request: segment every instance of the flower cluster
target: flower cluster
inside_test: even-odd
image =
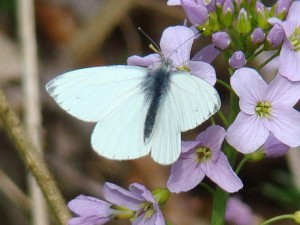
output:
[[[220,111],[220,118],[225,126],[212,125],[202,132],[192,141],[181,141],[182,150],[179,159],[172,165],[170,176],[167,182],[167,189],[160,189],[151,193],[144,186],[137,184],[131,184],[128,191],[108,182],[104,186],[104,196],[107,201],[85,196],[80,196],[70,202],[69,207],[78,216],[69,220],[69,225],[90,224],[103,224],[110,220],[121,218],[129,219],[134,224],[166,224],[160,208],[168,199],[170,192],[176,193],[189,191],[201,183],[205,176],[214,182],[223,190],[230,193],[236,192],[242,188],[242,182],[233,170],[237,151],[246,155],[247,159],[282,156],[292,147],[300,146],[300,112],[293,108],[300,98],[300,18],[298,14],[300,10],[300,1],[279,0],[271,7],[267,7],[258,0],[169,0],[168,5],[181,6],[192,26],[176,26],[167,28],[163,33],[160,43],[160,50],[156,49],[155,53],[144,57],[132,56],[128,58],[128,64],[137,66],[150,67],[166,59],[170,61],[172,71],[187,71],[214,86],[218,79],[232,94],[231,104],[236,107],[230,115],[226,116],[225,112]],[[229,84],[217,78],[214,68],[209,64],[222,52],[228,66],[230,75]],[[277,75],[269,82],[265,80],[265,75],[258,72],[261,68],[279,55],[279,67]],[[201,38],[201,35],[211,36],[212,43],[199,51],[194,57],[190,57],[193,42]],[[252,60],[261,53],[270,50],[274,54],[268,59],[257,66],[250,67]],[[229,208],[225,216],[230,220],[234,220],[232,211],[238,200],[231,199],[228,203]],[[249,209],[244,207],[245,214],[249,214]],[[258,152],[259,157],[253,155]]]

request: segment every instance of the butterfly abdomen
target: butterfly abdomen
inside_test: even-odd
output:
[[[167,64],[163,63],[161,66],[156,69],[152,70],[149,71],[142,85],[143,91],[144,92],[146,97],[145,100],[150,103],[150,104],[146,117],[144,127],[144,143],[148,142],[152,132],[155,122],[157,113],[159,109],[160,104],[162,103],[163,99],[167,92],[169,88],[170,82],[170,73],[169,68]]]

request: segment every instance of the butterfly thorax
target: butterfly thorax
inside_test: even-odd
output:
[[[160,106],[163,102],[170,85],[170,63],[167,61],[163,61],[159,67],[153,69],[149,69],[144,81],[142,83],[142,90],[145,95],[145,102],[150,105],[146,117],[144,127],[144,142],[147,143],[150,139],[155,122],[157,113]]]

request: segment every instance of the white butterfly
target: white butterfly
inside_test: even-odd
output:
[[[116,159],[120,160],[137,158],[149,154],[150,150],[152,158],[160,164],[170,164],[177,160],[181,151],[181,132],[194,128],[206,120],[220,108],[220,101],[218,93],[210,84],[188,72],[176,71],[171,71],[170,61],[165,60],[157,68],[148,69],[143,67],[126,65],[122,66],[104,66],[77,70],[66,73],[50,81],[46,86],[47,91],[64,110],[79,119],[89,122],[97,122],[91,138],[92,147],[101,155],[111,159]]]

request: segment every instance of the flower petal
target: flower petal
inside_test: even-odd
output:
[[[228,129],[226,137],[228,143],[233,146],[237,150],[245,154],[247,154],[256,151],[266,140],[270,133],[264,126],[260,118],[255,115],[248,115],[242,112],[240,112],[235,120]]]
[[[171,6],[180,5],[181,5],[180,0],[168,0],[167,5]]]
[[[239,96],[240,100],[239,104],[242,111],[246,113],[251,115],[255,114],[255,110],[256,104],[260,101],[264,100],[264,94],[267,88],[267,84],[257,72],[256,70],[249,68],[242,68],[235,71],[230,80],[231,85],[234,90],[238,96]]]
[[[199,141],[182,141],[181,144],[181,148],[182,148],[181,152],[184,153],[190,150],[195,147],[199,144]]]
[[[192,60],[195,61],[201,61],[205,62],[210,63],[219,55],[220,51],[212,44],[209,45],[203,48],[192,57]]]
[[[287,153],[290,148],[290,147],[284,144],[274,137],[275,136],[271,133],[264,144],[263,148],[264,148],[265,153],[267,157],[279,157],[283,156]]]
[[[106,217],[111,216],[112,213],[111,204],[96,198],[88,196],[80,195],[74,199],[69,202],[68,205],[69,209],[75,213],[76,214],[82,216],[93,216]]]
[[[133,194],[126,190],[114,184],[107,182],[106,182],[103,187],[103,191],[104,197],[107,201],[109,201],[114,204],[122,206],[128,208],[132,210],[138,210],[139,208],[139,204],[140,204],[145,200],[138,196],[134,196]]]
[[[195,158],[193,158],[196,157],[194,153],[193,157],[185,158],[180,157],[172,166],[171,170],[171,174],[168,180],[167,185],[168,189],[172,192],[177,193],[190,190],[198,185],[204,177],[205,175],[201,169],[198,165]]]
[[[272,114],[271,112],[272,119],[270,120],[266,120],[265,124],[268,129],[274,134],[275,138],[276,138],[283,143],[291,147],[296,147],[300,145],[300,112],[292,108],[289,108],[283,105],[277,105],[273,107],[272,108]]]
[[[271,104],[281,104],[293,107],[298,101],[300,97],[300,82],[293,82],[284,77],[277,75],[273,81],[268,85],[267,90],[267,95],[266,100],[273,103]]]
[[[214,68],[209,64],[205,62],[199,61],[190,61],[189,64],[190,69],[192,74],[204,80],[210,84],[212,86],[214,86],[216,82],[216,73]]]
[[[190,58],[190,54],[192,46],[194,39],[194,33],[190,28],[183,26],[175,26],[173,27],[169,27],[166,29],[164,31],[161,38],[160,45],[163,54],[166,58],[170,58],[172,60],[172,64],[176,67],[177,66],[182,66],[183,63],[188,62]]]
[[[129,186],[129,191],[135,196],[139,196],[145,201],[154,203],[155,201],[153,196],[151,192],[143,185],[136,183],[134,183]]]
[[[68,220],[68,225],[101,225],[106,223],[112,219],[110,218],[100,218],[96,216],[90,216],[88,217],[78,217],[72,218]]]
[[[232,192],[236,192],[243,187],[243,186],[242,182],[234,172],[231,167],[227,159],[227,158],[223,152],[220,152],[218,159],[215,161],[209,161],[201,164],[201,167],[205,173],[207,177],[208,177],[213,181],[220,187],[226,191],[232,193]]]
[[[141,57],[136,55],[130,56],[127,60],[127,64],[130,65],[137,66],[148,67],[160,61],[161,60],[159,54],[155,53],[154,54],[150,54],[144,57]]]
[[[207,147],[212,151],[212,155],[211,159],[212,161],[216,160],[219,154],[221,147],[226,135],[226,132],[224,128],[220,126],[214,125],[212,125],[198,135],[197,134],[196,140],[202,142],[202,144],[206,147]]]
[[[285,41],[282,47],[279,57],[279,73],[283,76],[288,78],[289,80],[294,81],[300,81],[300,73],[299,75],[300,67],[300,51],[294,51],[289,41],[290,40],[285,40]]]

